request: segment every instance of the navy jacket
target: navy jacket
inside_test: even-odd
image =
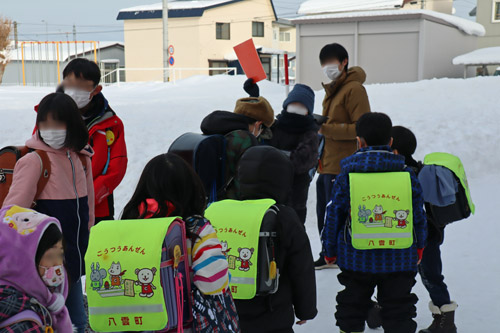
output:
[[[404,156],[393,154],[388,146],[381,147],[369,147],[361,149],[353,155],[341,160],[341,171],[334,184],[331,200],[327,208],[325,224],[322,234],[322,242],[327,257],[337,257],[337,263],[341,269],[367,273],[389,273],[405,271],[417,271],[418,254],[417,250],[425,247],[427,236],[427,224],[421,187],[415,174],[411,169],[405,166]],[[396,171],[409,172],[411,177],[413,201],[414,243],[409,249],[402,249],[357,250],[353,248],[349,231],[346,223],[350,217],[350,196],[349,173],[392,172]]]

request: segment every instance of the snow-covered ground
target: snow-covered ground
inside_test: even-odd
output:
[[[446,151],[460,156],[467,170],[477,211],[475,217],[448,227],[443,253],[445,274],[452,296],[460,305],[457,314],[457,324],[461,332],[498,332],[498,315],[500,311],[500,288],[498,284],[500,277],[500,246],[497,240],[500,230],[496,208],[500,200],[495,195],[500,187],[500,156],[497,144],[500,134],[500,111],[498,96],[500,77],[465,79],[443,79],[401,84],[367,85],[372,110],[388,113],[395,124],[409,126],[420,140],[416,156],[421,159],[427,152]],[[214,110],[233,110],[236,99],[245,95],[242,88],[245,77],[194,77],[174,84],[146,83],[105,87],[104,92],[113,107],[124,121],[129,155],[129,167],[125,178],[115,193],[117,211],[121,210],[130,197],[144,165],[155,155],[166,152],[174,139],[186,131],[199,132],[199,124],[204,116]],[[54,89],[26,87],[0,87],[0,146],[23,143],[30,135],[36,118],[32,108],[42,97]],[[317,271],[319,316],[302,327],[296,327],[296,332],[325,332],[336,331],[334,317],[335,295],[341,288],[336,278],[337,270]],[[310,188],[309,210],[307,228],[315,256],[320,251],[314,210],[315,204],[315,184]],[[427,306],[429,297],[419,279],[415,291],[419,297],[417,321],[420,329],[425,327],[432,321]],[[260,84],[261,94],[269,99],[276,112],[280,112],[285,88],[266,81]],[[322,92],[317,92],[316,112],[321,113]]]

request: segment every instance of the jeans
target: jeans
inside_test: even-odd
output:
[[[442,274],[442,264],[440,248],[444,235],[444,229],[438,230],[433,225],[429,225],[429,232],[427,241],[427,245],[423,253],[422,261],[419,267],[419,271],[424,285],[428,291],[431,299],[435,306],[439,307],[451,303],[450,297],[447,286],[444,282],[444,277]]]
[[[316,185],[317,202],[316,205],[317,220],[318,230],[321,235],[324,225],[326,212],[326,207],[331,197],[333,185],[336,177],[336,175],[326,174],[320,174],[317,180]],[[324,255],[323,250],[320,254],[321,259]]]
[[[82,287],[82,280],[80,279],[77,283],[73,284],[70,289],[68,295],[66,302],[66,306],[68,310],[71,320],[72,324],[76,327],[78,333],[84,333],[87,326],[88,321],[84,306]]]

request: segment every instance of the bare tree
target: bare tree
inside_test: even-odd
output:
[[[10,35],[12,27],[12,22],[10,19],[0,16],[0,85],[2,82],[2,80],[5,69],[10,59],[9,55],[10,53],[11,44]]]

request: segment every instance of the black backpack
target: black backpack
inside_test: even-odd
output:
[[[168,151],[176,154],[185,160],[188,164],[192,166],[195,171],[199,176],[203,184],[208,197],[208,202],[211,203],[217,201],[218,193],[225,187],[225,172],[226,150],[226,138],[222,135],[205,135],[194,133],[185,133],[176,139],[171,145]]]

